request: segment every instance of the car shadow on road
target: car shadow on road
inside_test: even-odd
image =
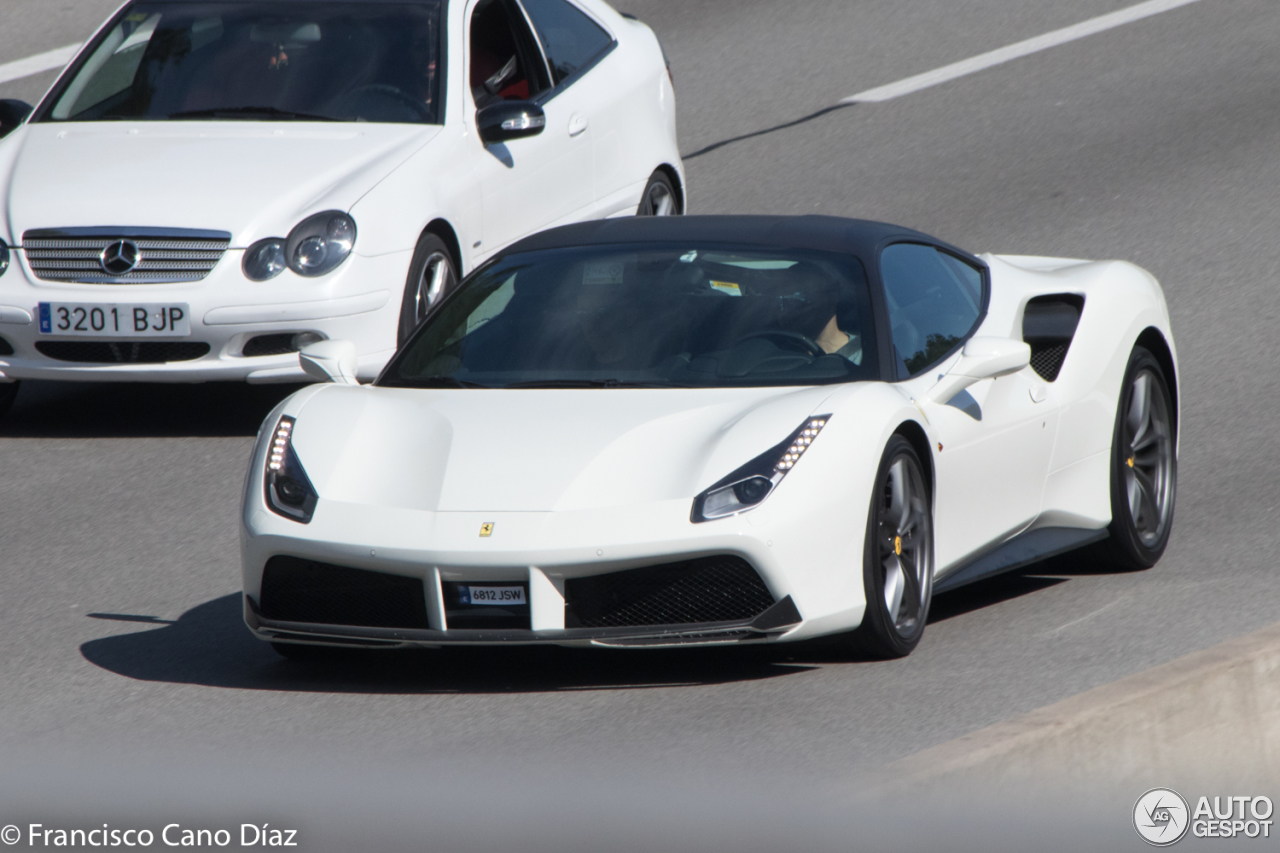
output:
[[[381,694],[468,694],[541,692],[706,685],[766,679],[802,673],[816,666],[787,659],[796,656],[796,646],[682,649],[645,651],[548,647],[496,647],[401,651],[353,651],[322,662],[284,661],[267,644],[253,637],[242,623],[240,594],[230,594],[196,606],[170,624],[149,616],[95,613],[91,618],[145,623],[149,629],[85,642],[81,654],[94,665],[123,676],[140,680],[257,690]]]
[[[263,419],[279,401],[302,385],[248,385],[244,383],[219,382],[187,385],[144,383],[23,381],[12,409],[0,421],[0,437],[44,438],[222,437],[255,435]]]
[[[932,624],[1030,594],[1065,582],[1066,578],[1031,576],[1019,572],[1002,575],[967,585],[936,596],[930,607],[928,622]],[[1027,569],[1037,569],[1044,564],[1037,564]]]

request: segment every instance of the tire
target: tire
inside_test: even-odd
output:
[[[657,170],[651,176],[644,190],[636,215],[641,216],[674,216],[682,214],[679,196],[669,176],[661,170]]]
[[[862,624],[849,636],[855,649],[878,658],[898,658],[909,654],[918,644],[923,634],[931,602],[933,581],[933,533],[930,492],[919,458],[910,443],[900,435],[895,435],[886,446],[876,478],[870,504],[863,556],[863,578],[866,606]]]
[[[12,381],[14,382],[0,384],[0,419],[6,414],[12,406],[19,391],[20,381]]]
[[[1122,570],[1140,570],[1153,566],[1164,553],[1172,529],[1177,480],[1176,429],[1171,397],[1163,368],[1149,351],[1137,345],[1131,353],[1121,389],[1112,441],[1110,496],[1112,515],[1108,539],[1098,544],[1096,553],[1105,561]]]
[[[403,346],[425,317],[429,309],[457,285],[457,261],[441,238],[427,231],[419,239],[413,255],[406,282],[397,333],[397,347]]]

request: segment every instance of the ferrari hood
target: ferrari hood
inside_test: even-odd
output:
[[[690,497],[782,440],[820,408],[832,388],[525,390],[418,390],[330,386],[306,400],[295,424],[293,446],[321,498],[370,505],[444,511],[561,511],[643,503]]]
[[[106,122],[73,124],[40,123],[23,127],[0,145],[0,188],[5,192],[3,213],[10,238],[17,243],[28,229],[103,226],[190,228],[231,232],[233,247],[243,247],[266,236],[284,236],[303,216],[325,209],[347,209],[438,133],[440,127],[408,124],[347,124],[259,122]]]

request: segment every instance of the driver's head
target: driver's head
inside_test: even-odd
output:
[[[778,271],[778,322],[782,329],[816,338],[835,315],[839,294],[839,285],[817,265],[809,262],[800,262],[785,270]]]

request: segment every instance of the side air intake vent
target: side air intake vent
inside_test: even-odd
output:
[[[651,566],[596,576],[567,579],[565,584],[566,628],[586,627],[591,628],[671,625],[751,620],[774,604],[774,599],[755,570],[741,557],[722,555]]]
[[[1023,340],[1031,346],[1031,366],[1036,373],[1049,382],[1056,380],[1063,364],[1083,310],[1084,297],[1076,294],[1053,294],[1031,298],[1026,306],[1023,322]]]
[[[428,629],[423,581],[419,579],[334,565],[292,556],[277,555],[269,559],[264,570],[260,600],[260,613],[266,619],[297,622],[366,627]]]

